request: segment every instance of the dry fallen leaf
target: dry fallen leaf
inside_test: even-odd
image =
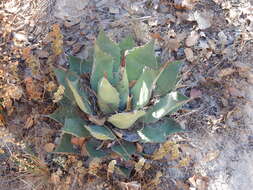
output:
[[[49,35],[53,42],[52,44],[52,48],[54,53],[54,55],[58,56],[59,55],[63,52],[63,35],[61,33],[60,26],[58,24],[54,24],[52,27],[52,31],[49,34]]]
[[[136,163],[135,164],[135,169],[137,173],[141,171],[144,165],[146,160],[144,159],[146,158],[141,157],[143,158],[139,158],[141,159]]]
[[[176,167],[185,167],[189,166],[191,160],[190,156],[187,156],[181,159]]]
[[[188,179],[188,180],[192,186],[196,188],[198,190],[207,190],[208,188],[208,186],[209,178],[204,176],[200,176],[194,175],[194,176]]]
[[[63,97],[64,91],[65,91],[65,87],[62,85],[60,85],[57,90],[54,94],[53,101],[55,103],[60,101]]]
[[[57,87],[57,84],[53,81],[51,81],[44,86],[46,86],[46,90],[49,92],[50,92],[54,91]]]
[[[196,31],[192,31],[188,37],[187,38],[185,42],[186,46],[190,47],[196,45],[200,36]]]
[[[184,51],[186,58],[189,62],[193,62],[194,60],[194,56],[193,52],[191,48],[185,48]]]
[[[218,158],[220,154],[220,151],[218,150],[214,150],[216,151],[209,151],[201,161],[205,163],[208,162],[209,162]]]
[[[107,178],[114,173],[115,166],[117,162],[116,160],[111,160],[108,165],[107,174]]]
[[[175,142],[169,141],[168,141],[161,145],[161,147],[152,155],[152,159],[155,160],[159,160],[161,159],[170,153],[170,159],[173,160],[178,158],[179,157],[179,153],[178,146]]]
[[[193,98],[201,97],[202,96],[202,92],[199,90],[195,88],[192,88],[190,92],[190,97]]]
[[[193,8],[195,4],[198,0],[174,0],[174,7],[177,9],[193,9]]]
[[[52,152],[54,150],[55,146],[56,145],[52,143],[48,143],[44,145],[44,150],[47,152]]]
[[[38,81],[35,81],[32,77],[28,77],[23,81],[25,81],[26,89],[26,91],[28,95],[29,99],[36,100],[37,100],[41,99],[42,95],[42,90],[39,86],[37,82]]]
[[[72,137],[71,139],[71,143],[76,146],[81,147],[84,145],[85,139],[84,137]]]
[[[51,176],[50,180],[53,184],[58,185],[59,184],[61,180],[60,181],[60,176],[56,173],[52,173]]]
[[[34,124],[34,116],[29,116],[26,121],[25,125],[24,126],[25,129],[27,129],[31,128]]]
[[[6,94],[6,96],[11,98],[15,100],[19,100],[22,96],[23,95],[23,91],[22,88],[16,85],[11,85],[5,88]]]
[[[102,160],[98,158],[93,158],[91,162],[89,163],[89,167],[88,172],[89,174],[96,175],[98,171],[101,166],[101,164]]]
[[[154,40],[155,39],[163,41],[163,39],[159,33],[152,33],[151,36]]]
[[[126,182],[128,183],[124,182],[119,182],[119,186],[120,186],[122,190],[141,190],[141,184],[137,183],[139,182],[133,181],[131,182]]]
[[[180,45],[180,43],[178,39],[169,39],[166,43],[166,48],[167,48],[173,51],[177,51],[179,49]]]

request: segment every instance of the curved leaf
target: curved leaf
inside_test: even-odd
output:
[[[96,157],[101,158],[99,157],[104,157],[107,153],[101,150],[97,150],[97,146],[98,148],[100,144],[97,142],[93,140],[88,140],[90,141],[86,142],[86,150],[89,156],[92,157]]]
[[[150,108],[148,109],[146,114],[143,119],[144,122],[147,123],[154,122],[158,120],[164,116],[168,114],[170,114],[176,111],[181,108],[181,106],[187,102],[189,98],[177,92],[172,92],[163,97],[156,103]]]
[[[117,91],[109,82],[104,76],[99,82],[98,85],[98,97],[97,95],[98,100],[98,104],[100,108],[100,110],[104,113],[111,113],[117,110],[119,105],[120,100],[119,98],[119,94]]]
[[[85,94],[84,90],[80,88],[79,83],[79,79],[77,78],[76,77],[73,81],[70,77],[66,79],[67,83],[71,90],[73,94],[75,100],[80,109],[84,112],[88,114],[92,114],[92,112],[90,104],[86,94]]]
[[[65,97],[59,102],[59,106],[52,114],[46,115],[48,117],[64,125],[65,119],[67,117],[75,117],[78,113],[77,107]],[[66,106],[67,105],[69,106]]]
[[[64,91],[64,96],[68,98],[69,100],[73,101],[73,95],[68,85],[67,84],[66,80],[65,80],[69,73],[70,72],[67,72],[62,69],[58,68],[54,68],[53,70],[56,76],[57,80],[60,85],[64,86],[65,90]]]
[[[105,75],[107,76],[108,81],[113,82],[113,67],[114,63],[113,58],[111,55],[105,53],[96,45],[95,44],[94,53],[94,58],[92,70],[90,81],[92,89],[97,92],[97,88],[99,80]]]
[[[126,60],[126,64],[127,74],[129,81],[136,80],[139,78],[143,70],[144,66],[146,66],[154,69],[158,69],[158,66],[156,60],[154,49],[154,41],[152,41],[143,46],[134,48],[128,51],[127,50]]]
[[[118,72],[120,64],[120,49],[118,45],[118,44],[115,43],[106,36],[104,31],[101,30],[96,40],[96,45],[104,52],[113,57],[115,62],[113,66],[113,72]]]
[[[151,98],[152,92],[157,74],[157,72],[152,69],[148,68],[149,67],[144,67],[143,72],[139,79],[138,79],[136,83],[131,90],[132,100],[132,105],[134,109],[138,109],[141,108],[147,104]]]
[[[76,116],[75,117],[69,118],[65,118],[65,121],[64,126],[61,130],[65,133],[71,134],[71,135],[79,137],[86,137],[90,136],[89,130],[88,132],[84,127],[85,124],[87,124],[87,122],[80,118]]]
[[[77,154],[78,152],[74,147],[72,143],[71,142],[71,137],[73,137],[69,134],[63,134],[61,138],[60,143],[56,148],[54,152],[57,153],[64,153]]]
[[[180,62],[176,61],[176,62],[169,63],[163,70],[156,83],[156,87],[154,91],[155,94],[158,95],[162,96],[166,94],[175,88],[176,84],[178,81],[178,76],[182,62]]]
[[[167,136],[173,133],[183,131],[179,124],[175,121],[172,119],[167,118],[164,120],[144,126],[141,130],[137,131],[143,142],[157,143],[161,143],[166,141]]]
[[[116,127],[123,129],[127,129],[131,127],[136,121],[138,119],[144,115],[145,115],[145,111],[139,110],[140,111],[128,112],[127,112],[115,114],[109,117],[107,121],[111,123]]]
[[[119,93],[120,101],[119,106],[120,110],[124,110],[126,106],[129,95],[129,84],[126,71],[125,67],[123,68],[121,68],[120,77],[120,79],[117,85],[116,84],[116,88]]]
[[[90,73],[92,69],[92,61],[89,61],[83,60],[77,57],[73,56],[68,56],[69,64],[69,70],[72,72],[74,72],[78,74],[79,75],[86,73]]]
[[[84,127],[89,131],[91,135],[97,139],[102,140],[114,140],[115,138],[115,137],[111,131],[104,126],[92,125],[85,125]]]
[[[135,147],[134,143],[127,142],[123,142],[123,143],[116,145],[114,145],[111,147],[112,151],[118,154],[126,160],[130,160],[131,159],[131,155],[135,153],[136,151],[136,145]]]

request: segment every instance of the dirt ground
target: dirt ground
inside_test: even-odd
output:
[[[46,0],[42,1],[22,0],[1,0],[0,5],[0,91],[1,104],[0,121],[0,189],[110,189],[134,189],[207,190],[251,190],[253,186],[253,75],[253,2],[249,0]],[[52,112],[58,106],[52,102],[53,92],[57,84],[51,68],[55,65],[67,66],[66,55],[75,55],[82,58],[88,58],[90,49],[100,29],[116,41],[131,33],[140,46],[153,38],[156,39],[156,53],[165,61],[182,60],[184,64],[181,71],[182,77],[177,90],[194,99],[173,116],[184,127],[185,132],[173,135],[168,138],[177,144],[180,155],[174,159],[168,156],[159,161],[148,161],[150,168],[129,178],[122,178],[118,176],[106,177],[106,170],[99,171],[96,177],[87,175],[87,159],[77,156],[56,155],[50,153],[59,139],[61,125],[43,116]],[[63,51],[60,56],[56,56],[49,37],[55,25],[60,26],[63,37],[62,42]],[[152,151],[153,147],[148,145],[145,151]]]

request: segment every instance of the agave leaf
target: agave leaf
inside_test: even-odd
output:
[[[91,125],[85,125],[84,127],[89,131],[91,135],[97,139],[102,140],[114,140],[115,138],[115,137],[111,131],[107,128],[105,126]]]
[[[77,107],[65,97],[59,103],[59,107],[51,114],[50,114],[46,116],[64,125],[65,119],[67,117],[75,117],[78,113]]]
[[[92,112],[90,104],[86,94],[85,94],[84,90],[80,88],[79,83],[79,79],[77,78],[72,78],[68,77],[66,80],[68,85],[72,92],[75,100],[80,109],[84,112],[88,114],[92,114]]]
[[[113,66],[113,72],[118,72],[120,64],[120,49],[118,45],[118,44],[115,43],[106,36],[104,31],[101,30],[96,40],[96,44],[103,52],[107,53],[107,54],[112,56],[115,62]]]
[[[116,165],[115,168],[115,172],[119,174],[120,175],[125,176],[123,177],[129,178],[131,173],[133,169],[133,167],[129,168],[124,167],[119,165]]]
[[[68,56],[68,58],[70,66],[69,70],[72,72],[74,72],[79,75],[86,73],[90,73],[92,69],[92,61],[86,61],[74,56]]]
[[[189,98],[177,92],[172,92],[163,97],[156,103],[151,107],[148,110],[143,119],[144,122],[147,123],[154,122],[158,120],[164,116],[168,114],[170,114],[176,111],[181,108],[181,106],[187,102]]]
[[[101,150],[97,150],[97,148],[98,148],[100,144],[97,142],[93,140],[89,140],[86,144],[86,150],[89,156],[92,157],[96,157],[101,158],[99,157],[104,157],[107,153]]]
[[[145,115],[145,111],[141,110],[137,110],[139,111],[128,112],[118,113],[113,115],[109,117],[107,121],[111,123],[116,127],[120,128],[121,129],[127,129],[131,127],[136,121],[137,120],[144,115]]]
[[[99,82],[98,87],[98,97],[97,95],[98,100],[98,104],[100,108],[100,110],[104,113],[111,113],[117,110],[119,105],[120,100],[119,98],[119,94],[117,91],[104,76]]]
[[[166,141],[167,136],[173,133],[183,131],[179,124],[174,120],[169,118],[164,119],[166,120],[162,120],[155,123],[152,123],[143,127],[141,130],[137,131],[142,140],[142,141],[146,142],[155,143],[161,143]]]
[[[120,110],[124,110],[126,106],[129,95],[129,84],[126,71],[125,67],[123,67],[122,69],[121,67],[120,78],[120,79],[117,85],[116,84],[116,88],[119,93],[120,101],[119,106]]]
[[[92,89],[97,92],[97,89],[98,83],[103,76],[106,75],[109,82],[110,81],[112,84],[113,80],[113,67],[114,63],[113,58],[112,56],[103,52],[99,47],[95,45],[94,54],[94,58],[92,70],[90,81]]]
[[[131,158],[131,155],[135,153],[136,151],[136,147],[133,143],[127,142],[123,142],[123,143],[116,145],[114,145],[111,147],[112,151],[120,155],[123,159],[128,160],[132,159]]]
[[[158,95],[162,96],[166,94],[175,88],[176,84],[178,80],[178,75],[180,68],[182,64],[182,62],[180,62],[176,61],[176,62],[169,63],[163,70],[156,83],[156,88],[154,91],[155,94]]]
[[[158,69],[158,65],[157,64],[155,55],[154,50],[154,41],[152,41],[143,46],[134,48],[128,51],[126,57],[126,64],[127,74],[129,81],[137,80],[140,76],[143,70],[144,66],[146,66],[154,69]]]
[[[136,45],[134,40],[132,36],[131,35],[126,37],[119,43],[119,46],[121,50],[121,52],[126,52],[124,51],[129,50],[135,47],[135,45]]]
[[[77,116],[70,118],[65,118],[65,121],[64,126],[61,130],[65,133],[71,134],[71,135],[79,137],[86,137],[90,136],[89,130],[88,132],[87,129],[84,128],[84,125],[88,123],[87,122],[79,117]]]
[[[54,152],[57,153],[64,153],[77,154],[78,152],[74,147],[72,143],[71,142],[71,137],[73,137],[69,134],[63,134],[61,138],[60,144],[57,146]]]
[[[59,84],[65,87],[64,94],[64,96],[68,98],[68,99],[72,101],[73,99],[73,95],[70,89],[67,84],[66,80],[65,79],[69,74],[69,72],[67,72],[62,69],[58,68],[54,68],[53,70],[56,76],[57,80]]]
[[[146,105],[149,101],[151,97],[152,91],[157,74],[157,72],[152,69],[148,68],[149,67],[144,67],[143,72],[139,79],[138,79],[136,83],[131,90],[132,100],[132,105],[134,109],[138,109],[141,108]]]

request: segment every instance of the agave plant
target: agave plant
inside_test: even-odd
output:
[[[64,87],[64,97],[60,100],[58,109],[52,114],[48,116],[57,121],[63,125],[61,141],[54,152],[74,153],[78,153],[78,151],[71,142],[71,137],[83,137],[87,140],[85,144],[87,152],[90,157],[102,157],[112,152],[116,153],[126,160],[131,159],[131,155],[136,154],[136,142],[143,143],[161,143],[165,141],[168,135],[182,130],[179,124],[168,116],[179,109],[188,101],[187,97],[175,91],[175,87],[178,81],[178,75],[181,64],[180,62],[175,62],[162,64],[158,62],[154,50],[154,41],[149,42],[143,46],[135,47],[135,41],[130,37],[125,38],[118,44],[112,41],[106,36],[104,32],[100,32],[94,46],[92,61],[88,60],[84,61],[76,57],[69,56],[69,70],[55,68],[54,70],[58,83]]]

